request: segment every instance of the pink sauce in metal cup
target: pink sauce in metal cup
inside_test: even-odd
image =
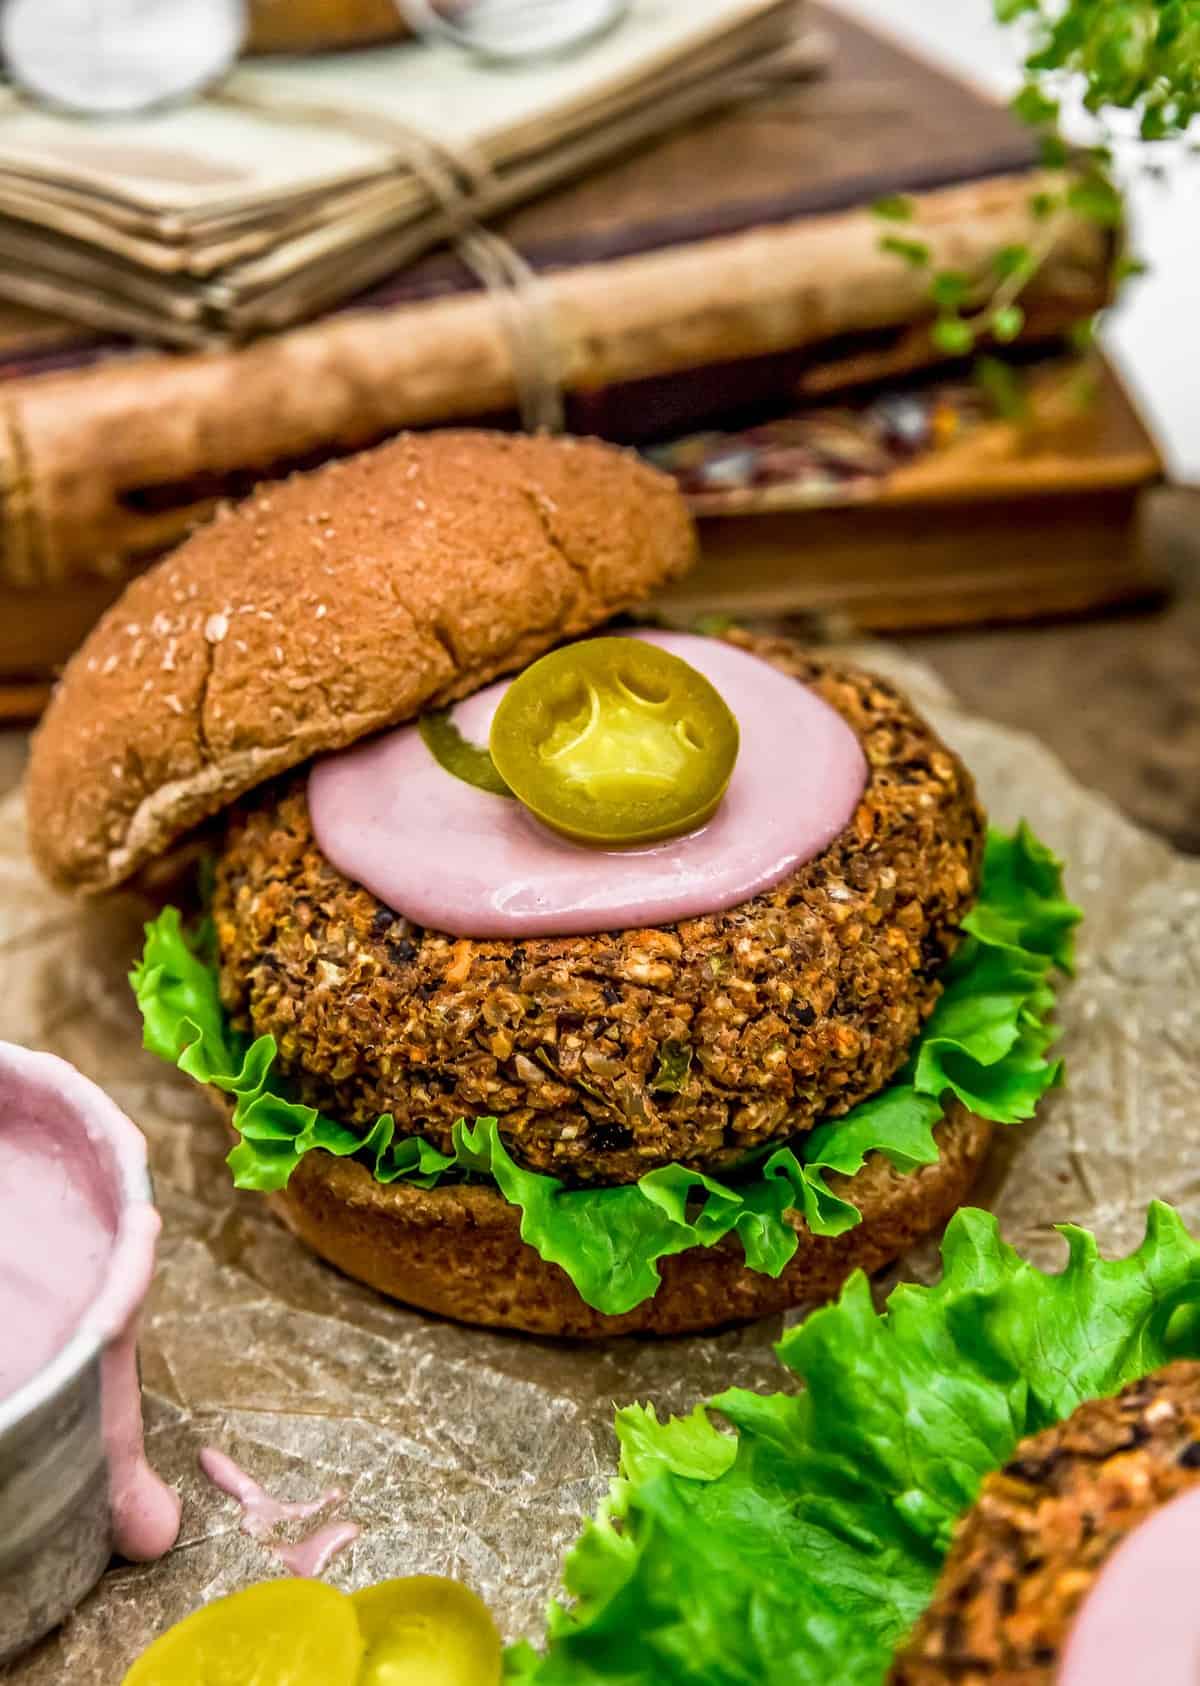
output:
[[[1056,1679],[1058,1686],[1195,1686],[1200,1680],[1200,1600],[1195,1592],[1200,1565],[1200,1489],[1181,1494],[1150,1517],[1125,1540],[1108,1561],[1075,1618]]]
[[[179,1497],[154,1474],[145,1459],[136,1353],[136,1322],[151,1280],[160,1221],[151,1201],[144,1140],[137,1129],[102,1091],[59,1058],[0,1043],[0,1537],[10,1549],[0,1579],[0,1663],[54,1625],[94,1582],[112,1550],[137,1561],[158,1557],[174,1543],[179,1527]]]
[[[0,1397],[7,1398],[31,1380],[65,1347],[103,1286],[118,1229],[116,1194],[91,1142],[84,1134],[73,1138],[47,1128],[44,1120],[11,1105],[11,1082],[0,1084],[0,1099],[7,1115],[0,1118]]]

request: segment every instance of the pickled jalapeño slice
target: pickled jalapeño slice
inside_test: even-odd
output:
[[[603,847],[640,845],[694,830],[711,817],[726,791],[738,753],[739,737],[736,719],[711,683],[681,658],[640,639],[604,637],[562,647],[541,658],[513,681],[494,715],[490,738],[491,757],[501,777],[522,803],[545,824],[576,841]]]

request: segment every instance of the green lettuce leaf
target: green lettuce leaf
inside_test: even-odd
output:
[[[906,1068],[888,1089],[766,1158],[740,1178],[720,1180],[671,1164],[626,1187],[574,1189],[518,1165],[507,1152],[494,1117],[456,1124],[449,1154],[411,1136],[397,1135],[393,1118],[385,1114],[363,1135],[290,1098],[275,1069],[276,1045],[268,1035],[251,1043],[231,1031],[222,1008],[209,930],[187,933],[177,910],[169,907],[147,927],[145,951],[131,978],[145,1024],[145,1045],[193,1077],[228,1093],[240,1141],[228,1157],[237,1187],[271,1191],[285,1186],[303,1156],[314,1149],[359,1158],[382,1183],[403,1179],[428,1188],[444,1177],[488,1177],[522,1213],[521,1235],[544,1259],[562,1266],[587,1304],[617,1315],[654,1296],[662,1258],[735,1235],[751,1269],[778,1276],[798,1246],[787,1211],[800,1210],[814,1234],[840,1235],[861,1221],[855,1205],[828,1185],[830,1172],[852,1177],[877,1150],[903,1173],[937,1160],[933,1130],[951,1093],[983,1116],[1004,1123],[1030,1116],[1042,1094],[1060,1078],[1060,1064],[1045,1057],[1054,1034],[1045,1020],[1053,1005],[1051,971],[1071,964],[1070,933],[1080,914],[1062,896],[1060,863],[1023,827],[1010,837],[995,833],[989,839],[980,899],[964,924],[969,933],[946,972],[945,989]],[[683,1080],[691,1053],[672,1045],[664,1053],[655,1084],[668,1090]]]
[[[1139,1250],[1121,1261],[1103,1262],[1089,1233],[1064,1226],[1070,1257],[1061,1274],[1041,1274],[1001,1240],[991,1215],[968,1208],[954,1217],[943,1240],[943,1276],[933,1287],[900,1286],[878,1313],[861,1272],[850,1279],[838,1303],[816,1312],[786,1335],[776,1350],[806,1389],[767,1397],[732,1389],[685,1418],[658,1424],[652,1411],[633,1406],[617,1416],[622,1465],[605,1504],[569,1555],[564,1577],[573,1605],[553,1607],[546,1653],[522,1645],[509,1654],[510,1677],[550,1686],[881,1686],[896,1647],[929,1601],[955,1520],[974,1499],[985,1476],[1008,1461],[1019,1440],[1177,1357],[1200,1358],[1200,1247],[1169,1206],[1153,1205]]]

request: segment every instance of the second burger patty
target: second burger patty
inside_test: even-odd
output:
[[[297,1095],[347,1126],[367,1129],[381,1112],[393,1113],[399,1133],[418,1134],[447,1150],[455,1121],[496,1114],[508,1149],[524,1164],[574,1182],[624,1183],[671,1161],[714,1172],[870,1097],[897,1072],[940,992],[938,974],[958,943],[960,922],[978,892],[984,827],[969,773],[894,688],[870,676],[808,655],[787,642],[738,636],[735,640],[814,688],[857,732],[870,766],[868,785],[850,824],[828,849],[774,889],[728,911],[656,928],[560,938],[468,941],[421,929],[394,913],[326,861],[313,838],[302,775],[258,791],[234,812],[217,865],[214,904],[224,1002],[239,1030],[276,1037],[279,1069]]]
[[[988,1478],[977,1502],[961,1522],[932,1602],[888,1676],[888,1686],[1051,1686],[1074,1618],[1103,1567],[1123,1540],[1156,1510],[1200,1481],[1200,1363],[1181,1361],[1127,1387],[1114,1398],[1087,1402],[1065,1421],[1023,1441],[1008,1465]]]

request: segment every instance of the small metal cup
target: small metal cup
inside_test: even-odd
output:
[[[101,1365],[112,1332],[87,1314],[71,1341],[19,1391],[0,1401],[0,1667],[52,1630],[97,1583],[110,1557],[113,1544],[108,1469],[101,1413]],[[96,1088],[61,1060],[0,1043],[0,1085],[13,1081],[36,1086],[87,1131],[119,1199],[120,1220],[114,1257],[130,1214],[152,1203],[149,1176],[136,1132],[100,1134],[84,1120],[95,1116],[97,1098],[112,1107]]]

